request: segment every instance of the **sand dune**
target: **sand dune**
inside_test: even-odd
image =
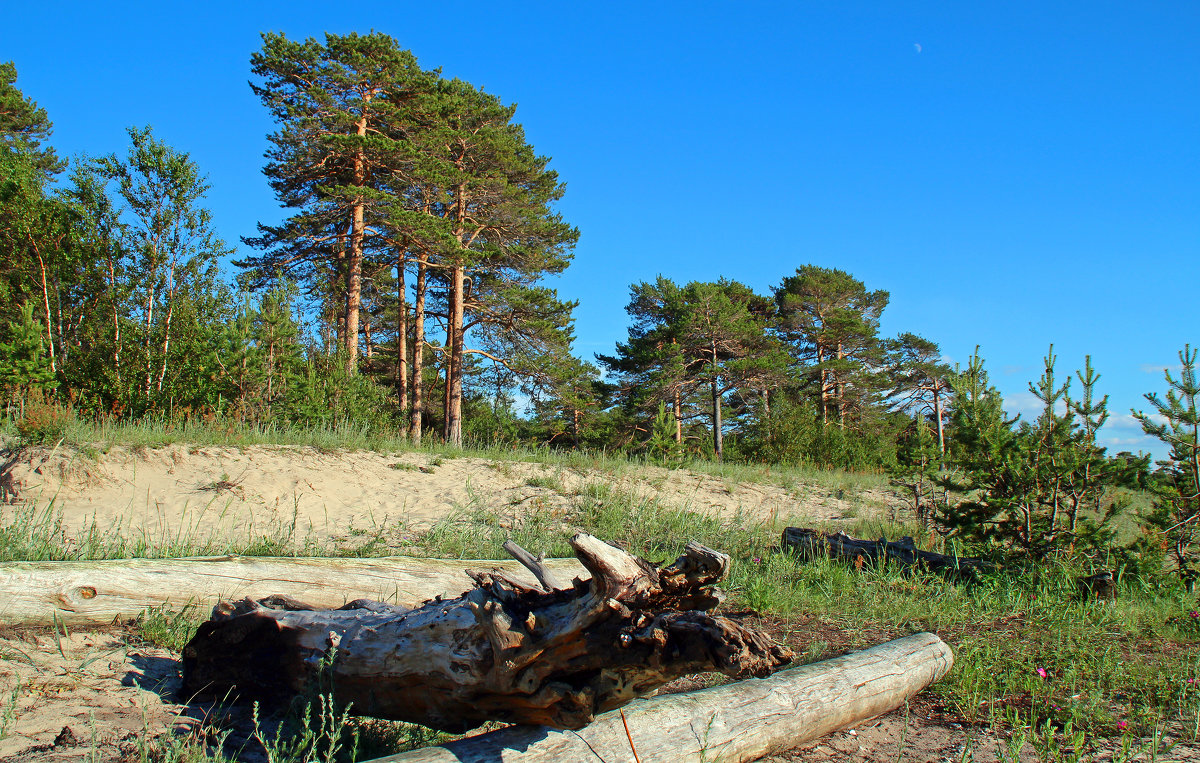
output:
[[[9,452],[0,479],[7,500],[46,506],[52,502],[70,531],[93,521],[101,527],[119,526],[155,534],[184,531],[262,534],[295,522],[297,535],[327,539],[384,526],[418,530],[455,513],[481,508],[497,512],[528,510],[556,512],[568,508],[572,496],[590,484],[604,484],[660,501],[663,505],[723,516],[741,515],[753,520],[780,521],[793,517],[815,522],[833,521],[855,513],[852,501],[812,486],[779,484],[768,481],[740,482],[682,469],[671,470],[650,466],[622,466],[616,474],[599,466],[581,468],[467,457],[453,458],[427,453],[328,452],[309,447],[274,446],[230,447],[172,445],[159,448],[114,447],[100,454],[42,448]],[[866,495],[867,503],[885,503],[886,495]]]

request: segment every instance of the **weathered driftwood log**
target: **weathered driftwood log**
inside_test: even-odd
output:
[[[632,761],[634,749],[642,763],[672,763],[690,761],[717,763],[749,761],[784,751],[892,710],[947,673],[954,659],[949,647],[933,634],[921,633],[834,659],[781,671],[766,679],[747,680],[692,693],[668,695],[634,701],[619,712],[608,712],[578,732],[564,732],[542,727],[515,726],[438,746],[379,759],[370,763],[545,763],[561,761]]]
[[[683,674],[716,670],[732,676],[767,675],[792,658],[791,653],[768,637],[727,618],[706,613],[720,602],[714,586],[726,573],[730,557],[693,543],[670,567],[658,568],[592,536],[579,534],[570,543],[592,578],[565,589],[541,590],[526,586],[500,571],[472,572],[477,587],[456,599],[432,601],[412,610],[358,601],[341,610],[312,610],[280,597],[219,607],[183,650],[183,696],[239,696],[271,700],[291,697],[319,678],[352,713],[415,722],[446,730],[465,731],[489,719],[578,729],[602,712],[617,707]],[[535,569],[544,564],[527,555],[526,562]]]
[[[819,556],[828,556],[854,562],[860,560],[878,563],[885,560],[906,566],[920,567],[952,578],[963,579],[975,579],[979,573],[994,570],[994,565],[982,559],[941,554],[917,549],[913,538],[906,536],[894,541],[883,538],[876,540],[855,539],[841,532],[827,534],[818,530],[793,527],[786,527],[782,533],[781,546],[797,553],[806,560]]]
[[[454,597],[474,586],[464,567],[494,566],[523,583],[533,585],[537,579],[516,561],[473,561],[395,557],[371,559],[313,558],[261,558],[227,556],[180,559],[135,559],[76,562],[0,562],[0,624],[51,624],[55,619],[70,624],[106,624],[140,615],[147,607],[198,605],[206,608],[224,600],[282,595],[321,607],[338,607],[355,598],[369,598],[410,607],[437,596]],[[552,559],[543,561],[544,569],[565,579],[588,574],[576,559]]]

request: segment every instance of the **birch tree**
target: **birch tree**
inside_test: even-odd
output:
[[[189,290],[198,279],[211,279],[217,260],[231,252],[212,227],[211,213],[200,204],[210,185],[189,156],[156,139],[150,128],[129,128],[131,146],[123,159],[114,154],[95,160],[99,172],[115,186],[114,205],[120,224],[120,243],[129,256],[129,276],[134,287],[136,306],[131,314],[139,326],[140,351],[139,386],[144,406],[152,407],[170,370],[175,315],[181,291]]]

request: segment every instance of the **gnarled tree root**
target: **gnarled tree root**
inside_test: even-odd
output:
[[[280,596],[219,606],[184,649],[184,696],[238,696],[269,700],[289,699],[320,678],[354,714],[408,721],[450,731],[464,731],[489,720],[575,729],[683,674],[715,670],[734,677],[768,675],[792,658],[791,652],[768,637],[728,618],[708,613],[721,601],[713,586],[727,573],[729,557],[693,542],[670,567],[658,568],[592,536],[580,534],[570,540],[577,557],[593,577],[564,588],[534,589],[497,570],[470,572],[477,586],[456,599],[432,600],[413,610],[366,601],[353,602],[340,610],[316,610]],[[541,580],[554,579],[537,571],[541,562],[526,553],[518,557]]]

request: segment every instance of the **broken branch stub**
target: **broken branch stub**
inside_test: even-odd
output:
[[[351,705],[351,713],[414,722],[450,731],[464,731],[490,720],[574,729],[683,674],[714,670],[735,677],[768,675],[791,659],[791,652],[763,634],[710,611],[721,600],[713,586],[725,576],[730,557],[694,543],[670,567],[658,568],[586,533],[570,539],[574,551],[593,579],[546,591],[530,587],[497,570],[470,572],[477,587],[454,599],[434,599],[411,611],[359,601],[339,610],[315,610],[289,600],[248,600],[216,610],[184,649],[183,695],[222,696],[228,692],[248,698],[283,701],[304,690],[325,669],[337,702]]]

